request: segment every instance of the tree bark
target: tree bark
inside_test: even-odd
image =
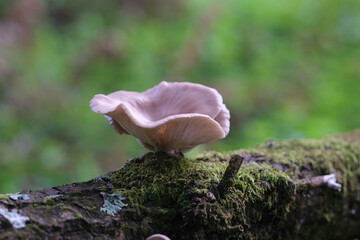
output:
[[[129,160],[122,168],[86,182],[77,183],[37,190],[26,190],[16,194],[0,195],[0,239],[145,239],[152,234],[159,233],[166,235],[172,239],[347,239],[360,238],[360,129],[349,133],[317,140],[302,140],[269,142],[252,149],[244,149],[226,153],[207,152],[195,159],[188,159],[178,156],[161,153],[148,153],[141,157]],[[232,156],[244,156],[240,171],[228,169],[231,174],[226,174],[226,184],[220,184]]]

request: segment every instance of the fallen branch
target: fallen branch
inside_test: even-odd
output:
[[[360,129],[351,133],[318,140],[301,140],[272,142],[253,149],[240,150],[225,154],[210,152],[204,154],[196,159],[188,159],[178,156],[161,153],[148,153],[142,157],[129,160],[123,168],[87,182],[77,183],[32,191],[26,190],[16,194],[0,195],[0,239],[145,239],[153,234],[160,233],[174,239],[347,239],[354,239],[360,237]],[[242,165],[227,171],[229,159],[241,159],[236,154],[249,156],[243,159]],[[217,195],[214,190],[220,187],[222,194]]]

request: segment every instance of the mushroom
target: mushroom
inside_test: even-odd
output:
[[[152,151],[173,153],[180,152],[187,152],[199,144],[208,143],[223,138],[228,134],[230,125],[229,120],[230,114],[223,101],[222,97],[217,90],[198,84],[186,82],[167,82],[163,81],[158,85],[144,92],[117,91],[108,95],[98,94],[90,101],[90,106],[93,111],[100,114],[104,114],[114,129],[120,134],[129,134],[135,136],[142,145]]]
[[[152,235],[145,240],[169,240],[171,239],[166,236],[162,234],[154,234]]]

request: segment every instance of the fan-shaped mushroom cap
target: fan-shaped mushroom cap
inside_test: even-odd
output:
[[[183,82],[161,82],[160,84],[142,93],[125,91],[118,91],[108,95],[98,94],[91,100],[90,105],[92,110],[97,113],[104,114],[116,131],[121,134],[130,134],[136,137],[143,146],[153,151],[159,151],[168,152],[175,151],[186,152],[197,145],[210,142],[225,137],[229,131],[229,121],[230,115],[228,110],[224,104],[221,95],[214,89],[198,84]]]

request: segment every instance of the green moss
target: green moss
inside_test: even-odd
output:
[[[26,225],[27,228],[30,228],[36,231],[37,232],[42,232],[43,231],[38,225],[34,224],[30,224],[32,223]]]
[[[122,169],[111,176],[112,183],[118,188],[122,189],[129,202],[129,206],[134,207],[140,216],[143,209],[147,211],[152,207],[156,206],[156,210],[152,209],[152,213],[156,215],[157,223],[143,225],[148,229],[155,224],[159,224],[163,233],[170,232],[175,235],[171,222],[180,221],[184,212],[189,211],[195,220],[194,227],[206,223],[210,231],[214,231],[220,234],[226,234],[229,225],[237,224],[233,231],[237,234],[243,234],[243,230],[248,228],[254,220],[249,220],[246,214],[256,215],[256,211],[266,210],[277,211],[277,218],[282,218],[287,211],[279,212],[281,207],[277,208],[277,203],[281,201],[284,205],[289,204],[294,193],[294,189],[289,187],[290,177],[272,166],[262,167],[257,164],[250,164],[241,168],[232,191],[225,199],[216,199],[214,193],[223,173],[227,167],[227,163],[220,163],[224,156],[214,155],[215,159],[211,159],[202,157],[196,160],[192,160],[176,156],[158,153],[148,153],[144,157],[132,160]],[[267,197],[267,201],[249,213],[245,212],[244,202],[251,202],[254,206]],[[284,191],[288,191],[287,197],[282,199],[278,197]],[[206,209],[201,208],[202,204],[207,205]],[[215,217],[208,219],[209,215]],[[247,196],[244,195],[247,188]],[[274,195],[269,197],[270,193]]]
[[[0,194],[0,200],[4,199],[5,200],[10,200],[8,195],[6,194]]]
[[[212,152],[204,153],[194,160],[163,153],[149,153],[140,158],[133,159],[126,164],[124,168],[108,176],[115,188],[121,190],[121,195],[127,198],[128,207],[137,209],[134,219],[143,219],[150,215],[155,221],[143,222],[140,232],[149,233],[154,229],[176,239],[180,234],[186,238],[203,239],[210,236],[214,239],[230,238],[237,235],[239,239],[269,238],[289,235],[284,229],[302,229],[300,222],[288,227],[287,219],[292,205],[296,206],[300,209],[308,209],[304,203],[294,203],[295,196],[311,192],[316,186],[302,186],[297,183],[299,179],[321,175],[337,172],[338,181],[343,185],[344,192],[339,193],[329,189],[326,193],[354,199],[356,194],[360,192],[358,181],[360,174],[357,165],[360,158],[360,150],[350,143],[341,139],[329,138],[324,140],[300,140],[285,142],[279,142],[269,145],[262,145],[257,148],[237,151],[224,154]],[[224,199],[216,199],[216,188],[223,175],[228,164],[226,160],[234,153],[248,154],[245,162],[238,172],[234,185]],[[334,221],[336,214],[330,211],[324,215],[324,208],[320,207],[316,216],[326,216],[326,221]],[[173,223],[183,227],[174,229]],[[328,210],[333,206],[325,206]],[[185,229],[193,229],[191,232]]]
[[[98,207],[94,206],[83,206],[83,208],[89,211],[92,211],[96,209]]]
[[[25,239],[26,237],[25,238],[24,234],[17,232],[13,235],[15,235],[15,239]]]
[[[60,205],[56,205],[56,207],[59,206],[61,206],[61,211],[65,212],[63,211],[69,211],[69,208],[66,206],[62,204],[58,204]]]
[[[241,152],[249,154],[257,160],[262,160],[269,164],[272,164],[286,171],[289,176],[296,179],[301,179],[314,176],[325,175],[336,172],[339,180],[342,184],[344,189],[343,194],[346,195],[349,191],[359,190],[359,186],[354,175],[359,174],[359,169],[357,166],[357,162],[360,157],[358,147],[349,142],[344,141],[336,138],[330,138],[323,140],[301,140],[276,142],[274,147],[269,147],[265,145],[262,145],[255,149],[243,150]]]
[[[213,151],[206,151],[198,155],[196,159],[199,161],[203,161],[220,162],[229,159],[231,154],[230,152],[224,153],[217,152]]]
[[[210,185],[211,180],[217,180],[218,175],[214,172],[212,178],[209,178],[211,170],[210,165],[203,162],[198,162],[194,165],[194,161],[176,156],[163,154],[149,153],[142,158],[133,160],[122,169],[112,176],[112,182],[116,187],[128,190],[123,193],[130,201],[134,205],[142,204],[144,202],[152,202],[162,206],[162,203],[167,204],[170,202],[177,202],[179,194],[181,194],[188,183],[196,186],[195,181],[199,183],[201,179],[202,188],[211,186]]]
[[[44,203],[46,204],[50,204],[49,203],[54,201],[52,197],[50,196],[46,196],[44,199]]]
[[[77,212],[76,211],[75,216],[76,218],[81,219],[83,218],[82,214]]]
[[[50,196],[46,196],[44,199],[44,203],[49,205],[58,203],[60,201],[62,201],[58,198],[62,195],[48,195]]]

